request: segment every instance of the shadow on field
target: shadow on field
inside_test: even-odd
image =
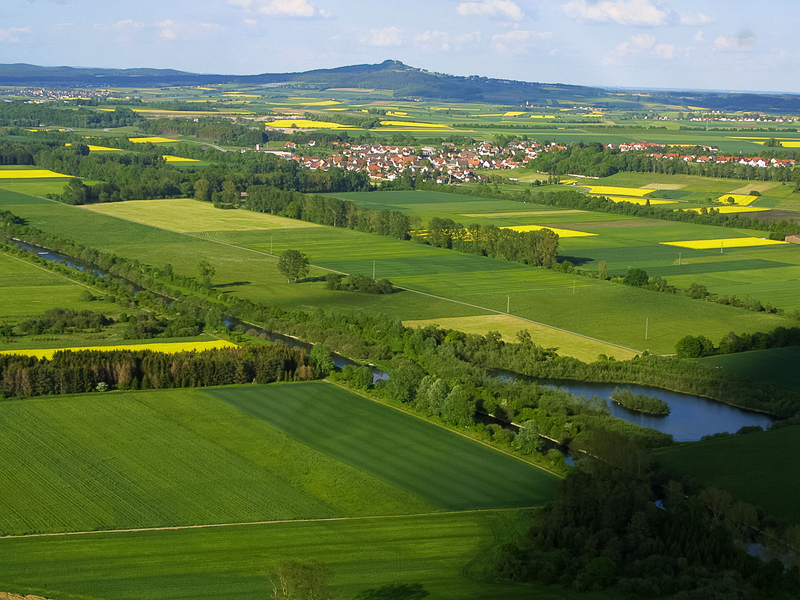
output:
[[[392,584],[372,589],[366,590],[357,596],[355,600],[420,600],[429,596],[429,592],[425,590],[422,584],[415,583],[413,584]]]
[[[562,255],[558,255],[558,262],[561,263],[567,261],[571,262],[574,266],[579,267],[587,263],[592,261],[594,259],[583,257],[578,257]]]
[[[232,287],[237,287],[242,286],[249,285],[253,282],[247,281],[237,281],[235,282],[222,283],[214,285],[213,287],[218,289]]]

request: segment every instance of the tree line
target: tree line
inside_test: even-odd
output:
[[[677,356],[683,358],[694,358],[776,348],[780,348],[792,346],[800,346],[800,328],[796,327],[786,328],[781,326],[767,332],[759,332],[738,334],[731,332],[723,337],[717,345],[705,336],[696,336],[688,335],[677,342],[675,348]]]
[[[784,167],[757,167],[729,162],[717,164],[713,162],[701,163],[685,161],[679,158],[654,157],[649,156],[654,151],[621,151],[596,142],[586,144],[582,143],[570,144],[565,150],[552,150],[540,153],[536,158],[528,162],[526,168],[558,176],[577,174],[593,177],[606,177],[619,172],[635,172],[694,175],[721,178],[768,181],[793,181],[793,169]],[[710,154],[700,146],[695,148],[680,148],[681,154]],[[785,158],[794,158],[796,154],[792,152]],[[765,151],[760,151],[760,155],[764,155]]]
[[[306,351],[279,344],[271,346],[252,346],[246,349],[238,348],[167,354],[147,350],[105,351],[101,349],[88,351],[57,351],[51,360],[19,355],[0,355],[0,395],[6,397],[85,393],[113,388],[123,390],[180,388],[252,383],[264,384],[280,381],[291,381],[313,379],[313,369]]]

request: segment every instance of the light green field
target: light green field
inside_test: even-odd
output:
[[[91,303],[80,300],[81,293],[88,288],[57,275],[5,254],[0,254],[0,320],[7,319],[16,320],[21,317],[33,316],[55,307],[83,310],[91,307]]]
[[[311,223],[243,210],[222,210],[214,208],[212,204],[189,199],[172,199],[168,200],[144,200],[132,202],[87,205],[82,208],[95,212],[133,221],[151,226],[182,232],[229,231],[268,230],[288,228],[297,229],[322,227]]]
[[[637,350],[671,354],[678,339],[688,334],[719,338],[731,331],[752,332],[795,323],[787,318],[691,300],[684,297],[639,290],[609,282],[569,275],[337,228],[319,227],[262,231],[225,231],[186,235],[158,229],[56,203],[36,204],[13,204],[19,198],[30,198],[8,192],[0,195],[0,205],[28,219],[33,226],[67,235],[81,243],[159,266],[169,261],[181,275],[196,276],[198,261],[207,260],[218,270],[213,282],[218,289],[242,297],[303,310],[323,309],[337,311],[361,310],[369,314],[391,314],[403,320],[469,316],[506,311],[507,296],[511,295],[512,314]],[[594,227],[600,236],[563,239],[561,255],[588,269],[599,260],[607,260],[611,273],[623,274],[629,266],[646,265],[649,269],[663,268],[668,281],[674,274],[677,251],[656,241],[719,237],[720,229],[676,223],[638,220],[648,227],[628,227],[616,220],[613,227]],[[290,247],[306,253],[314,265],[349,273],[359,273],[389,278],[397,285],[436,296],[432,297],[408,292],[379,296],[327,291],[322,282],[287,284],[276,268],[276,259],[262,253],[279,254]],[[797,304],[790,293],[775,289],[776,305],[791,309]],[[726,258],[757,252],[768,258],[770,248],[731,250]],[[615,228],[628,236],[623,242],[604,232]],[[724,229],[723,234],[741,237],[753,232]],[[764,301],[774,301],[758,294],[756,285],[751,295]],[[579,215],[581,228],[589,227],[584,215]],[[753,270],[752,263],[745,262],[745,276]],[[645,341],[645,321],[649,318],[649,336]],[[323,270],[312,270],[311,277],[325,275]],[[780,252],[800,251],[794,246]],[[781,254],[788,267],[795,267]],[[788,304],[778,304],[779,296]]]
[[[317,560],[328,565],[333,572],[332,585],[336,598],[353,598],[366,591],[383,588],[384,598],[409,598],[398,594],[420,587],[436,600],[484,600],[531,597],[547,600],[614,598],[613,594],[576,593],[557,586],[526,585],[487,579],[483,572],[493,548],[515,537],[524,529],[524,521],[514,513],[472,513],[376,519],[258,525],[223,528],[0,540],[0,580],[5,591],[40,595],[61,600],[126,600],[139,597],[157,600],[194,600],[201,598],[240,600],[260,600],[271,596],[270,571],[279,562],[289,560]]]
[[[385,514],[425,513],[440,510],[410,493],[297,442],[264,421],[247,417],[241,412],[203,392],[192,390],[164,390],[156,392],[120,392],[7,402],[0,405],[6,435],[0,441],[1,454],[9,460],[0,477],[0,534],[95,530]]]
[[[766,513],[800,524],[800,505],[797,500],[800,489],[800,468],[796,462],[788,458],[796,455],[800,446],[800,427],[794,426],[771,431],[754,433],[735,437],[688,443],[656,450],[655,455],[663,465],[706,486],[713,486],[728,490],[739,499],[764,509]]]
[[[548,348],[555,348],[560,355],[571,356],[587,363],[595,361],[601,353],[619,360],[628,360],[634,357],[636,353],[608,344],[572,334],[568,334],[548,327],[539,325],[508,315],[489,315],[485,316],[463,317],[405,321],[403,324],[408,327],[417,327],[424,328],[431,325],[445,329],[451,329],[473,334],[485,335],[490,332],[499,332],[504,342],[518,343],[516,335],[519,331],[526,330],[532,335],[538,345]]]
[[[64,180],[48,180],[0,179],[0,188],[21,193],[44,197],[47,193],[60,194],[63,192],[65,185]]]

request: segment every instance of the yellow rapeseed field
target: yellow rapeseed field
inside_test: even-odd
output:
[[[128,138],[133,143],[156,143],[175,142],[179,140],[177,140],[168,138],[153,136],[154,137]]]
[[[391,121],[382,121],[379,123],[383,126],[407,127],[428,128],[441,128],[444,126],[440,124],[435,124],[419,122],[392,121]]]
[[[597,195],[638,196],[644,196],[653,192],[654,190],[650,189],[632,188],[612,186],[600,186],[586,185],[585,187],[589,188],[590,192]]]
[[[677,203],[676,201],[645,198],[640,197],[636,198],[632,197],[616,196],[604,196],[614,202],[628,202],[633,204],[642,205],[646,205],[649,199],[650,205],[669,204]]]
[[[0,179],[24,179],[47,178],[68,178],[73,176],[57,173],[49,170],[37,169],[30,169],[26,170],[22,169],[10,169],[8,170],[0,170]]]
[[[123,151],[122,149],[114,148],[99,146],[91,145],[87,145],[87,146],[91,152],[102,152],[106,151],[113,152],[118,152]],[[73,145],[70,143],[65,143],[65,144],[68,147]]]
[[[668,242],[661,242],[662,245],[668,245],[694,249],[719,249],[743,247],[751,247],[788,244],[786,242],[754,237],[745,237],[743,238],[734,238]]]
[[[566,238],[596,236],[597,234],[571,230],[540,226],[538,225],[523,225],[521,226],[517,226],[501,227],[501,229],[509,229],[522,232],[533,231],[537,231],[543,229],[549,229],[561,237]]]
[[[555,115],[531,115],[531,117],[529,118],[536,119],[555,119]]]
[[[728,203],[728,198],[734,198],[734,204],[740,206],[747,206],[752,203],[760,197],[757,196],[742,194],[725,194],[718,197],[717,202]]]
[[[197,159],[186,158],[169,155],[161,155],[167,162],[201,162]]]
[[[304,119],[279,119],[265,124],[270,127],[281,128],[296,128],[333,129],[346,129],[350,130],[359,128],[341,124],[321,121],[316,121]]]
[[[512,117],[521,115],[526,113],[523,111],[508,111],[502,115],[505,117]]]
[[[63,350],[75,352],[82,351],[125,351],[150,350],[157,352],[170,354],[191,351],[201,352],[207,350],[238,347],[236,344],[223,340],[207,341],[168,343],[131,344],[108,346],[75,347],[48,349],[29,349],[2,351],[0,354],[14,354],[41,358],[52,359],[54,353]]]

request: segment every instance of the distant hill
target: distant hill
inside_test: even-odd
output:
[[[393,90],[395,98],[419,98],[512,104],[558,105],[562,103],[609,107],[618,106],[621,93],[599,88],[560,84],[547,84],[473,76],[463,77],[437,73],[409,66],[398,61],[388,60],[379,64],[366,64],[294,73],[268,73],[250,76],[197,74],[167,69],[112,69],[34,66],[27,64],[0,64],[0,85],[13,86],[80,87],[166,87],[234,83],[243,85],[292,84],[304,89],[355,88]],[[699,92],[649,92],[646,102],[654,103],[689,105],[729,111],[738,110],[786,113],[800,111],[800,95],[783,94],[779,95]],[[623,92],[626,109],[644,109],[641,96]]]

